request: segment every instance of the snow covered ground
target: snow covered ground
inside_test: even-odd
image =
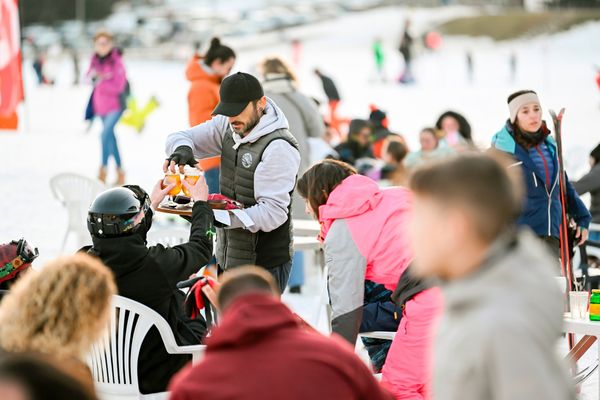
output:
[[[401,64],[396,48],[403,21],[408,17],[413,18],[415,33],[422,32],[437,22],[459,15],[472,14],[474,9],[451,7],[442,9],[389,8],[348,15],[331,22],[299,28],[287,34],[288,38],[297,37],[303,40],[303,57],[299,73],[302,91],[323,99],[319,83],[311,72],[314,67],[319,67],[336,81],[344,98],[340,112],[347,117],[367,118],[369,104],[374,103],[387,111],[392,129],[405,135],[412,147],[417,147],[419,129],[434,124],[440,112],[451,109],[464,113],[471,123],[476,142],[486,144],[507,118],[506,96],[515,90],[529,87],[539,92],[544,109],[567,107],[563,130],[569,170],[574,177],[586,169],[588,152],[600,141],[600,93],[594,82],[594,64],[600,65],[600,23],[590,23],[560,34],[497,44],[485,39],[445,38],[442,49],[435,53],[421,53],[415,64],[416,85],[405,87],[392,83],[373,83],[374,68],[370,48],[373,39],[380,36],[385,42],[388,76],[392,80],[398,76]],[[0,132],[0,183],[0,243],[22,236],[40,248],[41,255],[38,264],[59,254],[66,223],[66,212],[52,196],[49,186],[49,178],[60,172],[76,172],[92,177],[96,176],[100,160],[99,124],[87,134],[82,114],[90,91],[90,86],[71,87],[72,73],[67,60],[57,66],[56,85],[52,87],[35,87],[30,64],[25,64],[27,105],[21,109],[22,129],[18,133]],[[122,126],[118,126],[118,137],[128,182],[139,184],[149,190],[161,178],[165,136],[187,126],[187,83],[184,78],[184,62],[125,57],[134,96],[142,101],[155,94],[162,106],[148,119],[146,130],[140,135]],[[266,36],[230,43],[241,48],[235,69],[253,71],[257,62],[266,55],[279,54],[291,57],[290,46],[275,35]],[[288,295],[286,300],[310,321],[319,291],[313,267],[305,296]],[[512,50],[518,55],[518,73],[516,83],[509,82],[508,56]],[[475,81],[468,83],[465,56],[467,49],[474,54]],[[598,381],[595,377],[585,384],[582,399],[596,398]],[[71,242],[65,252],[75,251],[75,243]],[[590,356],[584,363],[590,363],[596,357]]]

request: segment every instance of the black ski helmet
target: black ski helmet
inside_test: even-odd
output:
[[[141,187],[134,185],[126,185],[122,187],[110,189],[98,195],[89,208],[87,222],[88,229],[91,235],[98,238],[108,238],[128,236],[138,232],[145,236],[150,227],[152,218],[151,204],[149,196]]]

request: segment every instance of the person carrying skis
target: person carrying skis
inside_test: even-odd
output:
[[[577,245],[584,243],[588,237],[588,228],[591,221],[591,215],[569,181],[565,181],[566,204],[562,204],[560,197],[560,178],[558,154],[556,141],[550,135],[550,131],[542,117],[542,109],[537,93],[531,90],[521,90],[510,95],[507,100],[510,116],[502,129],[492,138],[492,148],[507,153],[515,158],[515,163],[509,167],[518,167],[522,169],[526,195],[524,207],[517,221],[518,225],[527,225],[546,243],[555,256],[559,258],[561,245],[560,240],[560,230],[562,218],[563,206],[567,207],[568,213],[576,227],[575,239]]]

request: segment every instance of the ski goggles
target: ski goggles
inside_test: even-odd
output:
[[[33,248],[28,244],[26,240],[23,238],[17,241],[11,241],[10,244],[16,246],[16,257],[7,263],[0,267],[0,282],[11,278],[25,265],[31,264],[39,255],[39,252],[37,248]]]

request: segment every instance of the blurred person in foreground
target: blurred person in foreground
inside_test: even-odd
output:
[[[190,234],[188,242],[167,248],[161,244],[147,246],[146,236],[152,225],[153,212],[175,184],[163,188],[159,180],[150,196],[141,187],[133,185],[110,189],[98,195],[89,208],[88,217],[88,229],[92,237],[92,248],[84,248],[88,253],[98,257],[113,271],[120,295],[140,303],[154,310],[165,319],[171,328],[176,341],[180,345],[193,345],[201,343],[207,330],[206,322],[202,316],[191,318],[184,311],[185,294],[176,287],[179,281],[186,280],[208,262],[212,254],[213,213],[207,203],[208,188],[202,175],[194,185],[184,180],[182,184],[187,188],[194,203],[192,209]],[[152,326],[141,345],[138,364],[139,386],[141,393],[153,393],[165,391],[170,378],[192,358],[188,355],[174,355],[167,352],[157,328]]]
[[[102,157],[98,178],[102,183],[106,182],[108,161],[111,155],[113,157],[117,168],[117,178],[116,185],[123,185],[125,181],[125,173],[122,167],[122,163],[117,141],[114,130],[125,108],[125,97],[127,93],[127,81],[125,67],[119,50],[114,47],[113,37],[111,33],[105,30],[99,30],[94,37],[94,52],[86,75],[93,83],[92,101],[93,115],[100,117],[103,126],[101,135]]]
[[[591,202],[590,211],[592,215],[592,222],[596,224],[600,224],[600,143],[592,151],[590,154],[590,164],[591,168],[588,173],[576,182],[572,183],[579,196],[589,192],[591,196]],[[600,242],[600,231],[590,231],[589,239],[593,241]]]
[[[279,299],[279,289],[272,276],[264,269],[254,266],[243,266],[224,273],[216,295],[209,287],[205,286],[208,296],[220,309],[223,315],[220,324],[206,340],[207,348],[205,357],[198,365],[190,366],[174,377],[170,385],[171,400],[205,399],[220,400],[271,400],[280,399],[295,400],[318,399],[371,400],[392,400],[391,395],[381,388],[367,367],[354,353],[353,349],[337,337],[328,338],[302,323]]]
[[[311,165],[311,149],[308,138],[322,138],[325,133],[325,125],[315,102],[298,90],[299,83],[296,74],[285,60],[278,57],[270,57],[262,61],[259,67],[263,80],[263,87],[265,94],[279,106],[287,118],[291,132],[298,142],[298,150],[301,157],[299,175],[303,174]],[[295,252],[290,276],[288,284],[292,293],[300,293],[301,287],[304,283],[304,252]],[[292,218],[297,219],[309,219],[304,210],[304,203],[299,195],[294,191],[292,203]]]
[[[59,362],[43,355],[33,353],[31,354],[11,354],[0,356],[0,399],[5,400],[96,400],[97,398],[93,388],[84,386],[66,371],[63,368]]]
[[[537,93],[531,90],[521,90],[510,95],[507,100],[509,112],[509,117],[504,126],[492,139],[492,148],[509,155],[514,159],[510,168],[518,168],[522,173],[522,179],[526,189],[526,201],[517,223],[529,226],[552,251],[557,259],[561,253],[560,231],[564,206],[573,220],[570,225],[576,225],[575,244],[583,244],[587,239],[591,215],[573,187],[565,172],[565,199],[567,204],[562,204],[558,154],[556,142],[542,117],[542,108]]]
[[[30,270],[21,277],[0,304],[0,347],[7,352],[38,352],[47,355],[60,362],[61,368],[77,379],[86,387],[93,391],[93,381],[91,372],[85,362],[93,344],[99,339],[109,323],[112,297],[117,291],[111,271],[99,261],[85,254],[77,254],[72,256],[58,258],[50,262],[39,270]]]
[[[563,308],[563,298],[554,279],[551,266],[555,264],[548,251],[529,229],[516,230],[515,221],[521,209],[522,199],[519,178],[507,175],[505,165],[487,155],[466,154],[452,159],[426,166],[414,172],[409,185],[415,196],[414,214],[410,226],[415,254],[415,273],[423,277],[437,278],[440,282],[444,297],[444,313],[438,329],[434,363],[433,397],[438,400],[501,400],[538,399],[555,400],[575,399],[572,383],[555,349],[561,335]]]

